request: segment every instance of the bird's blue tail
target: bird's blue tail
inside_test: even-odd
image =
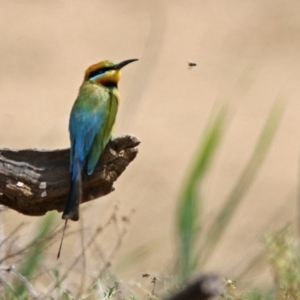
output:
[[[79,219],[79,206],[81,202],[82,194],[82,180],[81,171],[82,169],[79,160],[74,161],[73,171],[71,177],[70,190],[68,200],[64,211],[62,217],[62,219],[69,219],[74,221],[78,221]]]

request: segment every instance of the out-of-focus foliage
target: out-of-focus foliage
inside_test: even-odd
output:
[[[245,198],[245,194],[253,182],[260,167],[270,147],[280,121],[283,109],[278,105],[275,105],[272,109],[250,158],[238,180],[212,224],[207,233],[203,233],[201,229],[203,226],[203,214],[202,207],[205,200],[205,196],[201,194],[201,187],[210,164],[211,164],[219,144],[224,128],[225,110],[221,110],[215,119],[205,132],[203,140],[193,162],[193,167],[184,186],[182,196],[179,198],[177,231],[179,239],[179,268],[178,273],[182,282],[187,281],[197,266],[201,266],[205,260],[207,261],[217,246],[239,205]],[[200,240],[200,249],[198,248]]]

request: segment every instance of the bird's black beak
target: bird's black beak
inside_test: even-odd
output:
[[[139,60],[137,59],[128,59],[130,60],[126,60],[116,64],[114,67],[114,69],[119,70],[128,64]]]

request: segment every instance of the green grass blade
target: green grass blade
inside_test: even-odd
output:
[[[298,164],[299,164],[298,175],[298,183],[297,200],[297,229],[298,239],[300,239],[300,158]],[[299,246],[300,248],[300,245]]]
[[[202,258],[206,260],[210,257],[224,233],[226,229],[233,217],[239,204],[242,202],[246,193],[254,180],[264,160],[272,142],[282,116],[283,110],[280,105],[274,105],[270,113],[250,159],[223,207],[208,232],[207,238],[205,239],[202,250],[203,255]]]
[[[39,264],[43,257],[43,251],[45,246],[48,241],[46,237],[53,229],[53,228],[57,214],[56,212],[50,212],[42,219],[38,227],[36,236],[30,244],[34,244],[33,245],[30,252],[26,253],[23,265],[20,266],[19,270],[20,276],[26,280],[30,277],[39,266]],[[26,286],[26,282],[22,282],[17,285],[16,288],[18,295],[23,295],[27,288]]]
[[[212,123],[207,129],[203,140],[198,151],[191,171],[184,187],[183,192],[179,200],[177,229],[179,237],[179,245],[180,249],[179,254],[179,272],[181,281],[185,282],[196,267],[197,262],[195,260],[195,243],[200,231],[201,220],[202,200],[198,192],[201,187],[201,183],[213,158],[221,138],[225,115],[225,109],[222,109]]]

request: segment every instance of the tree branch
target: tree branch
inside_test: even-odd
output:
[[[27,149],[23,150],[15,150],[6,148],[0,150],[0,203],[26,215],[35,216],[44,215],[47,211],[54,210],[61,211],[64,209],[69,191],[70,182],[69,167],[69,149],[48,151],[48,150]],[[126,168],[130,162],[134,160],[138,152],[137,146],[141,143],[136,137],[127,135],[115,139],[108,144],[100,158],[96,168],[91,176],[86,176],[83,180],[83,203],[108,194],[114,190],[113,184]]]

